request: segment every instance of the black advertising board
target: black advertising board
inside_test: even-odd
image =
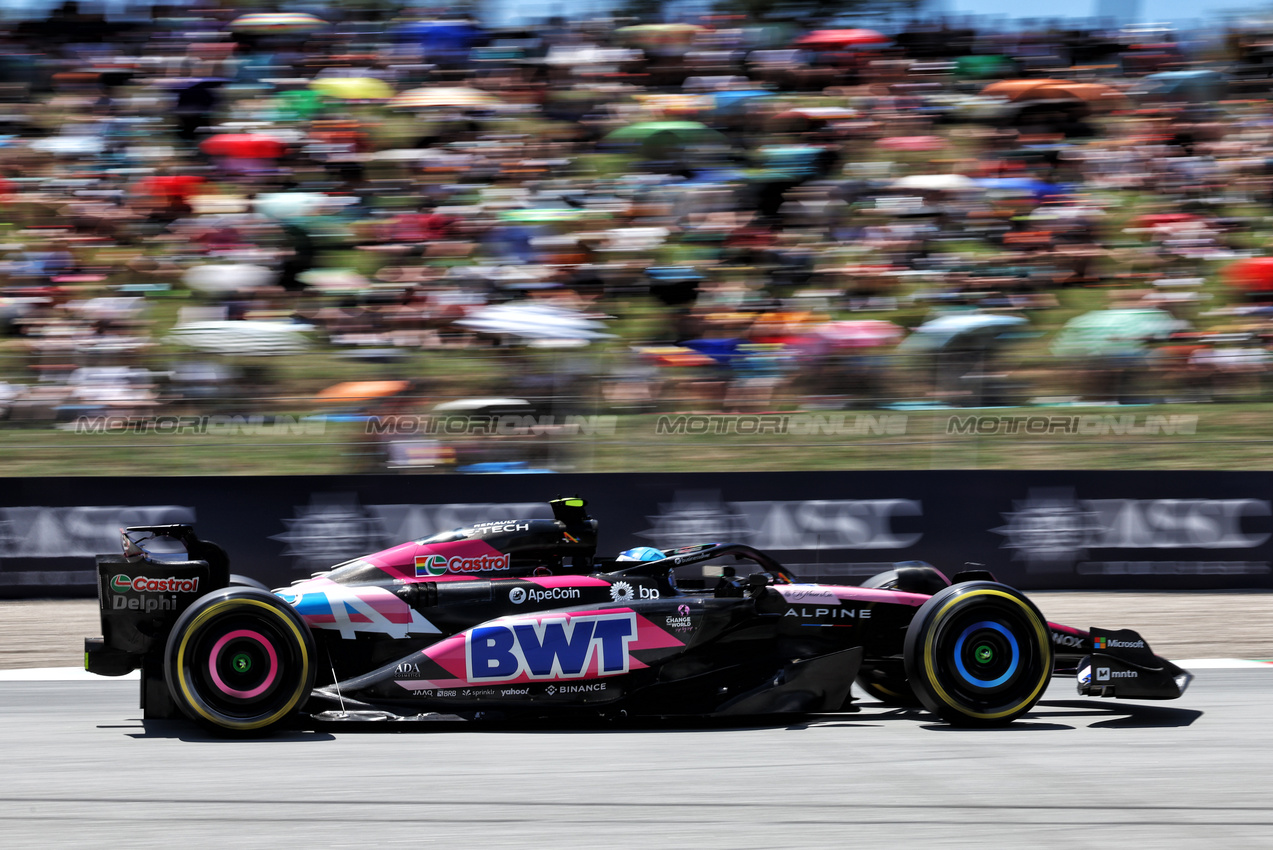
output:
[[[634,546],[672,547],[699,542],[742,542],[770,552],[804,578],[853,584],[902,560],[927,560],[949,575],[974,563],[1021,589],[1168,589],[1265,588],[1273,586],[1273,478],[1264,472],[869,471],[851,472],[149,478],[10,478],[0,484],[0,597],[90,595],[94,553],[117,551],[119,526],[193,521],[200,536],[220,543],[231,555],[232,569],[278,587],[360,554],[477,521],[550,515],[545,500],[557,495],[584,495],[601,526],[599,552],[607,555]]]

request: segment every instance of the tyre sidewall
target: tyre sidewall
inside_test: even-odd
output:
[[[1022,594],[1011,587],[991,582],[971,582],[952,586],[935,595],[918,610],[907,631],[904,654],[908,680],[913,691],[925,707],[952,723],[963,725],[997,725],[1007,723],[1029,710],[1044,693],[1052,672],[1052,651],[1047,623],[1036,607]],[[975,679],[949,669],[946,658],[954,656],[950,644],[959,638],[952,630],[978,616],[982,617],[1011,633],[1019,655],[1016,660],[1021,669],[1001,692],[981,694],[971,682]]]
[[[230,587],[205,595],[181,615],[168,638],[165,653],[165,676],[172,699],[188,717],[206,727],[229,733],[259,733],[285,720],[303,705],[313,686],[315,675],[315,646],[311,631],[291,606],[273,594],[253,587]],[[258,643],[277,661],[276,686],[271,686],[261,700],[246,699],[236,705],[227,686],[219,691],[202,671],[213,666],[207,651],[208,640],[226,629],[229,622],[259,625],[255,636],[266,640]]]

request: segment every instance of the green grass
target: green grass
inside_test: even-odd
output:
[[[659,434],[658,414],[618,416],[613,435],[535,436],[503,438],[529,457],[550,457],[552,465],[564,471],[641,472],[915,469],[1182,469],[1273,470],[1273,437],[1268,426],[1273,414],[1268,406],[1259,404],[922,410],[921,412],[855,411],[846,413],[792,414],[787,428],[809,426],[816,414],[829,427],[844,422],[841,434],[772,433],[756,434]],[[361,424],[328,422],[319,434],[272,433],[255,436],[204,434],[78,434],[62,431],[9,428],[0,432],[0,452],[7,476],[333,474],[385,471],[369,456],[375,445]],[[1132,422],[1142,433],[1028,435],[1024,433],[983,435],[950,432],[950,420],[974,416],[1113,417],[1112,423]],[[1167,417],[1167,426],[1179,428],[1183,417],[1196,417],[1192,433],[1163,433],[1143,433],[1147,417]],[[1085,419],[1086,427],[1107,420]]]

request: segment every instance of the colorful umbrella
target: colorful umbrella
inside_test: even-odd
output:
[[[886,137],[880,139],[875,143],[886,150],[901,151],[915,151],[919,152],[937,150],[946,146],[945,142],[940,136],[923,135],[919,136]]]
[[[886,36],[873,30],[856,28],[847,29],[830,29],[813,31],[795,40],[794,44],[802,47],[823,48],[845,47],[884,44],[891,40]]]
[[[698,122],[686,121],[654,121],[633,124],[614,131],[603,139],[603,143],[639,146],[647,156],[660,155],[668,150],[690,147],[727,146],[729,141],[720,133]]]
[[[304,33],[317,31],[327,26],[327,22],[311,14],[296,12],[275,12],[273,13],[253,13],[240,16],[231,22],[228,27],[233,31],[250,34]]]
[[[563,222],[571,222],[606,218],[607,214],[601,211],[570,208],[529,208],[502,211],[498,216],[501,221],[524,224],[549,224]]]
[[[293,120],[307,120],[320,111],[323,105],[321,93],[311,89],[295,89],[282,92],[275,100],[281,117]]]
[[[259,194],[254,199],[253,203],[255,211],[263,215],[280,220],[303,218],[323,213],[332,200],[327,194],[319,192],[277,192]]]
[[[894,323],[882,320],[849,320],[828,322],[815,328],[813,334],[816,339],[830,343],[833,347],[846,348],[866,348],[895,343],[902,338],[903,329]]]
[[[1001,97],[1011,100],[1017,100],[1022,92],[1027,92],[1031,89],[1043,85],[1068,85],[1074,81],[1048,78],[1030,78],[1028,79],[1016,79],[1000,80],[990,84],[983,88],[981,94],[987,96],[994,96]]]
[[[983,95],[1003,97],[1014,103],[1041,100],[1077,100],[1098,108],[1118,108],[1127,104],[1127,98],[1122,92],[1110,86],[1097,83],[1085,83],[1054,79],[1008,80],[992,83],[982,90]]]
[[[975,181],[978,186],[993,192],[999,192],[1029,194],[1039,197],[1045,197],[1049,195],[1066,194],[1071,190],[1065,185],[1054,184],[1028,177],[1004,177],[1002,178],[979,178]]]
[[[187,174],[176,174],[174,175],[154,175],[141,180],[136,187],[139,192],[164,200],[177,199],[185,201],[200,187],[205,183],[205,178],[199,175]]]
[[[971,312],[946,314],[923,324],[912,333],[902,345],[903,349],[914,351],[930,351],[954,346],[986,348],[1027,323],[1026,319],[1016,316]]]
[[[278,276],[276,272],[264,266],[242,263],[215,263],[191,266],[183,273],[183,281],[188,288],[202,292],[222,295],[255,289],[272,285]]]
[[[415,109],[434,108],[488,109],[500,107],[501,102],[498,98],[487,92],[477,89],[465,87],[422,87],[405,91],[392,98],[390,105],[394,107]]]
[[[408,389],[412,385],[407,380],[385,380],[383,381],[362,381],[344,382],[325,388],[317,394],[317,398],[326,401],[349,402],[364,401],[396,395]]]
[[[718,114],[725,114],[734,112],[741,109],[745,109],[750,102],[756,99],[770,98],[774,93],[766,90],[742,89],[731,89],[713,93],[712,98],[714,111]]]
[[[364,293],[374,288],[370,281],[358,272],[348,269],[312,269],[297,274],[297,279],[314,289],[328,294],[345,293]]]
[[[181,324],[172,329],[166,340],[189,348],[216,353],[261,356],[303,353],[309,344],[303,332],[312,330],[312,326],[287,322],[230,320]]]
[[[1173,213],[1158,213],[1138,215],[1130,223],[1131,228],[1154,228],[1171,225],[1178,225],[1198,221],[1199,217],[1193,214],[1180,212]]]
[[[482,37],[483,33],[480,28],[465,20],[438,19],[410,21],[395,28],[396,33],[400,39],[418,43],[431,55],[440,53],[457,55],[469,50],[472,45]]]
[[[509,336],[530,340],[569,340],[588,341],[607,338],[613,335],[602,332],[605,325],[590,316],[571,310],[545,305],[524,302],[490,306],[479,309],[454,323],[480,333]]]
[[[996,54],[971,54],[958,57],[955,61],[954,75],[958,79],[971,80],[992,78],[1004,75],[1014,67],[1013,61],[1004,55]]]
[[[200,150],[210,155],[237,158],[260,159],[270,159],[280,157],[286,150],[286,144],[277,138],[268,135],[244,133],[240,134],[220,134],[209,137],[200,144]]]
[[[774,117],[777,118],[789,117],[793,116],[806,119],[813,122],[821,122],[852,119],[861,116],[857,110],[845,107],[832,106],[828,107],[798,107],[786,110]]]
[[[394,90],[388,83],[373,77],[351,77],[329,76],[317,78],[311,81],[310,88],[328,97],[344,100],[386,100],[394,97]]]
[[[1239,260],[1228,266],[1224,271],[1224,278],[1229,285],[1250,292],[1268,292],[1273,291],[1273,257],[1253,257]]]
[[[892,188],[920,191],[964,191],[980,189],[975,181],[965,175],[957,174],[926,174],[922,175],[910,175],[894,180]]]
[[[1052,352],[1061,356],[1098,356],[1139,351],[1148,339],[1164,339],[1184,324],[1163,310],[1151,308],[1126,308],[1093,311],[1079,316],[1066,323],[1051,347]]]
[[[1192,70],[1168,71],[1148,75],[1142,81],[1141,94],[1151,97],[1183,100],[1193,102],[1213,102],[1223,99],[1228,89],[1228,81],[1222,73],[1214,70],[1196,69]]]

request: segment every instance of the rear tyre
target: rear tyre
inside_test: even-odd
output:
[[[265,592],[270,592],[270,588],[262,582],[256,579],[250,577],[237,574],[229,574],[229,586],[252,587]]]
[[[203,726],[219,731],[237,733],[259,733],[274,727],[294,714],[303,705],[313,686],[315,648],[309,628],[289,605],[273,594],[251,587],[228,587],[203,596],[180,616],[167,641],[164,668],[169,690],[180,711]]]
[[[908,628],[904,649],[905,666],[911,689],[925,707],[952,724],[967,726],[1003,725],[1028,711],[1043,694],[1052,671],[1052,650],[1046,621],[1027,597],[1007,586],[990,582],[972,582],[955,585],[935,595],[919,609]]]

